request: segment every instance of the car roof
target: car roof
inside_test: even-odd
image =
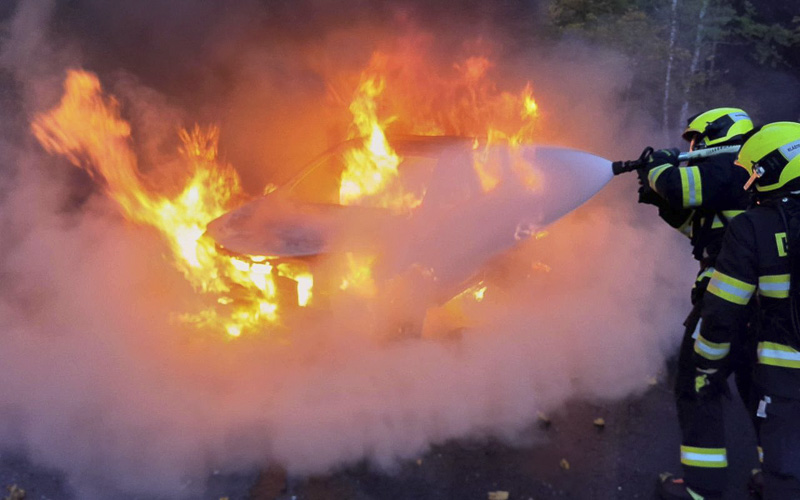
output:
[[[475,138],[460,136],[431,136],[409,135],[393,135],[387,137],[389,143],[396,152],[403,156],[424,156],[437,157],[443,148],[461,145],[467,147],[473,144]],[[332,156],[354,147],[360,142],[364,141],[364,138],[354,138],[338,144],[322,153],[304,167],[284,184],[278,188],[282,191],[289,191],[315,170],[321,166]]]

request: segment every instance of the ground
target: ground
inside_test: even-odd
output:
[[[510,500],[574,499],[578,500],[653,499],[657,474],[665,470],[679,472],[677,449],[679,434],[669,381],[666,377],[643,394],[616,403],[573,401],[563,411],[547,416],[550,425],[536,417],[523,442],[508,443],[490,439],[450,442],[434,447],[425,455],[402,465],[390,474],[376,471],[365,463],[319,477],[288,477],[277,467],[234,475],[211,475],[202,499],[216,500],[226,497],[232,500],[419,500],[488,499],[490,492],[508,492]],[[742,405],[735,400],[726,404],[731,486],[725,500],[749,500],[745,485],[750,469],[756,465],[754,437]],[[1,456],[0,461],[0,483],[4,488],[15,484],[26,491],[28,499],[74,499],[64,478],[58,472],[41,470],[20,457]],[[599,428],[593,421],[601,417],[606,424]]]

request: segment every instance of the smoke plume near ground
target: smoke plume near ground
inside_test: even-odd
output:
[[[48,156],[28,133],[31,118],[56,104],[66,70],[90,61],[120,102],[134,128],[137,153],[149,175],[170,176],[168,159],[176,148],[175,129],[186,120],[220,117],[223,149],[251,192],[290,176],[312,154],[344,138],[346,109],[334,107],[324,78],[338,65],[349,70],[365,64],[374,45],[392,45],[391,36],[377,37],[370,19],[293,39],[282,32],[260,40],[241,15],[262,12],[255,2],[226,15],[222,24],[211,23],[218,11],[194,11],[220,41],[187,48],[176,36],[173,51],[202,61],[191,71],[178,62],[177,74],[211,78],[183,93],[166,84],[173,59],[126,47],[122,60],[142,60],[140,68],[111,65],[75,33],[51,30],[52,3],[23,2],[8,23],[0,60],[15,99],[0,121],[22,139],[2,143],[3,169],[0,258],[0,361],[4,375],[0,387],[0,447],[26,453],[34,462],[64,470],[80,498],[107,498],[115,492],[179,496],[192,494],[211,469],[236,470],[278,462],[296,474],[321,472],[366,458],[389,469],[399,460],[417,457],[434,442],[491,435],[514,439],[526,431],[538,412],[551,412],[571,398],[614,399],[645,390],[677,343],[692,272],[687,243],[656,225],[654,214],[641,215],[634,205],[634,180],[616,178],[600,195],[551,227],[546,237],[529,241],[490,265],[490,275],[503,287],[469,314],[475,325],[457,338],[376,342],[373,309],[345,303],[320,318],[312,316],[292,322],[287,343],[256,336],[235,340],[199,333],[174,321],[175,313],[191,308],[198,296],[165,258],[164,244],[152,230],[123,221],[118,208],[62,158]],[[633,124],[614,97],[624,85],[624,59],[583,47],[554,47],[499,57],[494,71],[512,84],[530,78],[543,114],[542,141],[583,149],[607,157],[633,156],[647,140],[647,124]],[[106,17],[101,40],[112,48],[126,40],[113,34],[114,18]],[[162,34],[174,26],[157,26],[152,15],[142,14],[135,21]],[[71,12],[72,16],[109,14],[100,4]],[[203,89],[215,73],[210,68],[226,69],[213,93]],[[374,23],[403,17],[388,7]],[[458,47],[457,37],[444,34],[443,45]],[[244,26],[241,37],[230,35],[230,27]],[[342,56],[342,47],[361,47]]]

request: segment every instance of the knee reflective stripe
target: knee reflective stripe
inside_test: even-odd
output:
[[[681,463],[689,466],[707,468],[723,468],[728,466],[727,457],[725,448],[705,448],[685,446],[681,445],[680,449],[681,453]]]
[[[772,298],[788,298],[790,285],[790,274],[782,274],[780,275],[767,275],[759,277],[759,295]]]
[[[715,361],[722,359],[730,353],[730,343],[715,343],[707,340],[702,335],[698,335],[694,345],[694,351],[701,356],[707,359]]]
[[[658,178],[664,171],[673,165],[665,164],[651,169],[648,173],[648,182],[650,186],[654,191],[659,192],[656,188],[656,183]]]
[[[715,270],[708,286],[707,291],[723,299],[736,304],[742,305],[746,305],[749,301],[756,287],[745,282],[733,278]]]
[[[800,368],[800,352],[789,346],[772,342],[759,342],[757,350],[758,352],[758,362],[762,364],[773,366],[789,368]]]
[[[683,196],[683,207],[685,208],[701,206],[702,202],[702,185],[700,173],[698,167],[679,167]]]
[[[764,455],[763,448],[760,446],[757,447],[759,463],[761,463],[763,464],[764,459]]]

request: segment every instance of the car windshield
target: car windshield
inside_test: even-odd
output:
[[[374,196],[365,196],[359,199],[343,202],[340,193],[342,174],[346,169],[346,153],[361,146],[360,141],[349,141],[323,155],[304,169],[286,188],[290,198],[305,203],[386,207],[384,196],[403,197],[413,201],[415,206],[422,202],[433,185],[441,184],[442,168],[451,169],[442,152],[454,147],[462,151],[466,140],[457,138],[427,137],[399,139],[390,143],[402,160],[397,167],[397,178],[386,188],[386,192],[380,193],[384,197]],[[470,170],[467,175],[474,178],[474,172]]]

